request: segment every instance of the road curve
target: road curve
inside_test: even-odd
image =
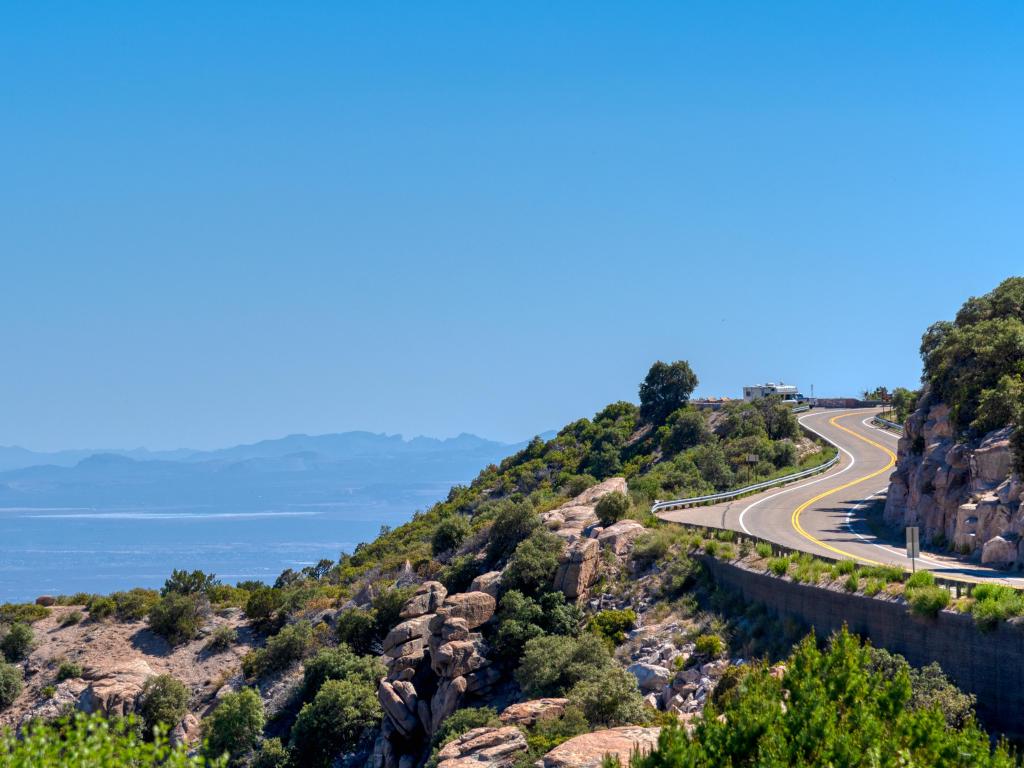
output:
[[[878,538],[868,530],[863,517],[867,506],[885,493],[895,464],[898,436],[889,431],[871,426],[871,420],[877,411],[869,409],[839,410],[814,410],[799,419],[804,426],[840,447],[841,461],[826,473],[796,484],[709,506],[658,512],[661,519],[728,529],[760,537],[791,548],[833,558],[849,558],[868,565],[895,565],[908,569],[912,566],[902,547]],[[948,556],[923,553],[916,567],[931,570],[938,576],[969,581],[996,581],[1024,588],[1024,578]]]

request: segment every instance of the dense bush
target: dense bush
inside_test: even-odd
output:
[[[80,624],[84,617],[80,611],[73,610],[66,613],[59,623],[62,628]]]
[[[57,680],[61,681],[74,678],[79,678],[83,675],[83,670],[80,664],[65,659],[60,662],[57,671]]]
[[[663,450],[673,453],[679,453],[708,441],[713,437],[708,427],[704,414],[690,407],[684,407],[672,413],[668,418],[665,425],[658,429],[659,442]]]
[[[899,674],[907,674],[910,680],[911,690],[911,697],[907,704],[909,710],[924,710],[937,707],[950,727],[959,728],[966,726],[973,716],[975,697],[959,690],[948,678],[936,662],[921,668],[912,668],[901,655],[891,653],[883,649],[878,649],[867,646],[868,656],[868,670],[887,679],[892,679]]]
[[[610,609],[601,611],[593,615],[588,622],[588,629],[604,639],[613,647],[625,642],[627,633],[635,627],[637,618],[636,612],[631,609],[619,610]]]
[[[950,596],[948,590],[936,585],[933,574],[927,571],[919,571],[908,578],[905,584],[905,596],[913,612],[925,616],[934,616],[950,604]]]
[[[595,635],[586,633],[578,638],[566,636],[547,635],[531,639],[525,645],[521,662],[515,676],[524,692],[530,696],[563,696],[580,681],[594,678],[604,669],[614,664],[604,642]]]
[[[50,608],[32,603],[5,603],[0,606],[0,625],[10,624],[17,622],[27,623],[29,624],[47,617],[50,613]]]
[[[444,517],[440,522],[432,538],[432,551],[435,556],[458,549],[470,531],[470,523],[461,515],[456,514]]]
[[[275,635],[269,638],[265,647],[251,651],[243,658],[242,667],[246,676],[251,679],[260,677],[270,672],[281,670],[304,658],[313,647],[313,631],[309,622],[301,621],[283,628]]]
[[[595,507],[595,513],[601,525],[607,527],[628,516],[631,504],[628,497],[619,491],[615,491],[600,498]]]
[[[263,703],[258,693],[249,687],[240,691],[227,694],[210,714],[202,720],[202,731],[206,744],[203,751],[208,757],[217,758],[226,755],[232,764],[238,764],[252,753],[260,738],[265,720]]]
[[[5,709],[11,705],[21,692],[23,684],[23,674],[21,668],[4,662],[0,662],[0,710]]]
[[[577,635],[583,612],[574,604],[568,603],[561,592],[548,592],[535,601],[516,590],[511,590],[502,595],[497,616],[497,628],[493,643],[495,657],[509,661],[518,661],[527,642],[532,639],[546,634],[559,635]]]
[[[495,562],[503,559],[510,554],[520,542],[527,538],[540,523],[532,505],[528,502],[516,502],[508,501],[497,504],[493,524],[489,533],[489,555],[491,560]]]
[[[869,653],[856,638],[845,631],[834,637],[826,650],[820,652],[812,635],[795,648],[782,681],[772,676],[766,666],[754,666],[733,694],[722,698],[720,706],[707,708],[690,736],[681,727],[671,726],[662,729],[657,749],[650,755],[633,760],[633,768],[711,768],[719,766],[778,768],[797,766],[835,766],[893,768],[900,766],[1010,768],[1016,764],[1001,745],[992,749],[987,735],[970,720],[961,728],[951,728],[937,707],[911,708],[912,687],[905,669],[889,674],[872,670]]]
[[[1007,586],[992,584],[981,584],[974,587],[971,596],[974,601],[971,607],[971,612],[978,626],[986,630],[994,628],[999,622],[1015,616],[1024,615],[1024,595],[1020,591]]]
[[[571,703],[578,707],[592,727],[614,727],[629,724],[644,724],[649,719],[635,676],[615,664],[598,667],[594,672],[584,677],[569,690],[568,697]]]
[[[139,710],[147,734],[152,734],[159,725],[169,729],[181,721],[186,713],[190,695],[188,690],[184,684],[169,674],[162,674],[148,679],[144,683],[140,699]]]
[[[70,720],[50,721],[36,721],[26,727],[18,736],[8,730],[0,734],[0,768],[133,768],[221,768],[225,764],[220,760],[207,761],[200,757],[190,757],[185,746],[171,747],[163,734],[148,743],[142,740],[136,722],[131,718],[109,720],[100,715],[78,715]]]
[[[187,571],[175,569],[165,583],[161,591],[162,597],[171,594],[190,595],[205,594],[213,587],[219,584],[214,574],[208,574],[200,570]]]
[[[940,322],[931,326],[923,336],[921,347],[925,379],[930,383],[933,394],[951,407],[951,417],[958,432],[977,434],[1012,423],[1020,426],[1021,408],[1019,395],[1024,364],[1024,277],[1006,280],[990,293],[969,299],[959,311],[954,322]]]
[[[150,628],[173,644],[180,644],[196,637],[201,627],[205,611],[203,598],[197,595],[169,592],[150,607],[148,620]]]
[[[386,672],[374,656],[358,655],[348,647],[343,645],[335,648],[322,649],[313,657],[305,662],[304,669],[302,697],[305,701],[312,700],[326,681],[346,679],[362,682],[373,686]]]
[[[262,741],[251,761],[249,768],[287,768],[290,764],[290,754],[279,738],[274,737]]]
[[[111,617],[116,613],[116,603],[111,597],[95,595],[86,603],[86,608],[89,613],[90,619],[97,621]]]
[[[136,621],[144,619],[159,599],[160,595],[154,590],[135,588],[127,591],[114,592],[110,597],[114,600],[116,617],[123,621]]]
[[[351,648],[354,653],[362,655],[371,653],[377,637],[377,623],[375,613],[371,610],[353,608],[341,612],[337,615],[335,625],[335,635],[337,640]]]
[[[28,624],[19,622],[12,625],[0,641],[0,650],[7,661],[12,662],[20,661],[28,655],[32,648],[34,641],[34,632]]]
[[[355,746],[365,731],[379,722],[382,712],[376,696],[376,684],[360,679],[332,680],[325,682],[313,700],[302,707],[292,730],[291,741],[294,762],[298,765],[314,768],[326,768],[339,753]]]
[[[714,658],[721,656],[725,649],[725,644],[721,637],[716,634],[700,634],[694,641],[694,651],[697,655]]]
[[[251,621],[258,623],[269,622],[276,612],[281,608],[283,601],[282,592],[262,585],[249,592],[244,608],[245,615]]]
[[[558,536],[541,528],[537,528],[525,539],[516,546],[502,577],[503,588],[518,590],[528,595],[536,595],[551,588],[561,555],[564,549],[564,540]]]

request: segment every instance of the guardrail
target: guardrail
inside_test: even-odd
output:
[[[822,439],[836,450],[836,455],[819,466],[734,490],[692,498],[661,501],[655,501],[651,508],[653,514],[663,511],[706,505],[737,498],[762,490],[782,485],[824,472],[839,462],[841,453],[838,445],[801,424],[800,426],[815,437]],[[809,410],[810,406],[804,408]]]
[[[802,405],[791,408],[791,413],[798,413],[808,411],[811,409],[811,405]]]
[[[884,419],[879,416],[875,416],[874,421],[889,429],[902,433],[904,429],[903,425],[901,424]]]

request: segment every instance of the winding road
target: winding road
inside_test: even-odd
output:
[[[798,483],[714,505],[658,512],[658,516],[666,520],[729,529],[755,536],[795,549],[832,558],[846,558],[870,565],[895,565],[909,570],[912,565],[903,548],[873,535],[865,521],[865,512],[877,500],[884,497],[896,460],[897,434],[871,425],[877,409],[837,410],[814,410],[799,419],[806,428],[840,446],[841,460],[825,473]],[[1024,578],[953,557],[921,552],[916,568],[929,570],[944,578],[968,581],[994,581],[1024,588]]]

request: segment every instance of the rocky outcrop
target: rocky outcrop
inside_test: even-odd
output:
[[[516,758],[527,749],[527,742],[522,732],[513,726],[498,728],[487,727],[470,730],[441,749],[438,755],[438,768],[507,768],[515,763]]]
[[[401,611],[400,617],[404,619],[410,619],[434,612],[442,605],[447,595],[447,590],[441,583],[434,581],[427,581],[421,585],[410,599],[406,602]]]
[[[921,406],[907,421],[899,443],[897,470],[892,474],[884,514],[886,522],[897,527],[920,525],[923,543],[950,546],[962,554],[972,555],[988,565],[1024,567],[1024,552],[1019,544],[1024,525],[1021,503],[1024,496],[1024,483],[1012,472],[1013,460],[1010,429],[997,430],[972,443],[956,442],[948,405],[933,402],[927,394],[921,401]]]
[[[610,550],[617,556],[625,555],[632,547],[635,540],[647,530],[641,523],[634,520],[623,519],[605,528],[598,534],[597,539],[601,547]]]
[[[589,589],[595,580],[599,554],[599,545],[596,539],[578,539],[568,544],[560,559],[554,582],[554,589],[561,591],[570,600],[582,600],[586,598]]]
[[[598,731],[574,737],[548,752],[538,763],[543,768],[600,768],[606,754],[618,757],[623,768],[629,767],[631,758],[634,753],[647,754],[656,746],[660,729],[631,726]]]
[[[470,592],[483,592],[497,598],[499,593],[502,576],[502,571],[490,571],[474,578],[470,585]]]
[[[199,741],[201,734],[200,720],[192,713],[187,713],[184,717],[170,732],[168,736],[171,745],[176,746],[180,745],[191,746]]]
[[[562,715],[569,702],[567,698],[542,698],[513,704],[506,708],[499,716],[502,722],[510,725],[529,726],[539,721],[557,719]]]
[[[144,659],[134,659],[123,663],[113,660],[108,664],[93,666],[86,669],[83,674],[83,678],[88,684],[79,696],[77,707],[80,711],[87,713],[99,712],[107,716],[127,716],[135,712],[137,701],[146,680],[156,674]]]

